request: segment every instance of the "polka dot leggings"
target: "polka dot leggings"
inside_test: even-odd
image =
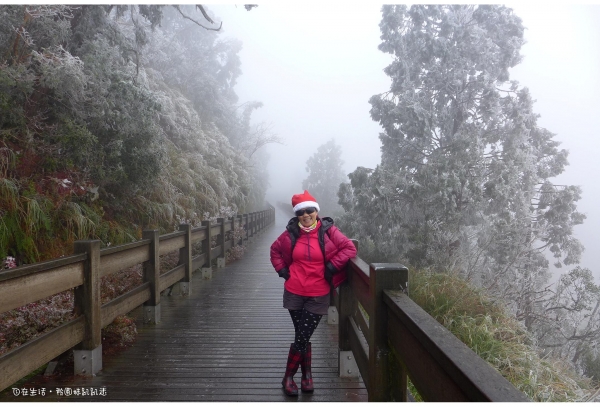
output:
[[[295,329],[295,346],[297,350],[303,353],[306,352],[308,343],[313,333],[321,319],[322,315],[313,314],[305,309],[300,310],[288,310],[291,316]]]

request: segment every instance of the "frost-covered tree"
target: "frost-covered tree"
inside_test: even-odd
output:
[[[341,213],[341,208],[338,202],[337,194],[341,183],[347,180],[342,169],[343,162],[341,158],[342,152],[341,146],[337,145],[334,139],[332,139],[318,147],[316,152],[307,160],[306,165],[307,177],[302,183],[302,188],[308,190],[317,200],[321,209],[320,213],[324,216],[336,216]]]
[[[212,18],[205,8],[197,6],[92,5],[78,6],[52,5],[2,5],[0,29],[0,258],[10,255],[20,264],[71,253],[73,240],[94,238],[114,245],[139,238],[142,228],[158,228],[170,231],[179,221],[200,222],[206,213],[215,214],[228,207],[233,213],[258,209],[262,203],[265,189],[264,158],[257,160],[234,142],[252,132],[248,114],[241,113],[233,85],[240,74],[239,41],[221,40],[218,32],[201,25]]]
[[[540,298],[534,308],[535,312],[530,317],[540,347],[557,358],[570,360],[574,364],[581,366],[581,370],[584,371],[591,352],[597,354],[597,348],[600,343],[600,287],[594,281],[593,275],[589,269],[577,267],[569,272],[562,275],[554,286],[548,289],[547,295]]]
[[[573,227],[585,219],[575,208],[581,193],[579,187],[554,185],[550,180],[563,172],[567,164],[567,151],[559,149],[552,133],[538,126],[530,93],[509,78],[509,69],[519,63],[524,29],[520,19],[507,7],[491,5],[418,5],[410,6],[383,6],[381,50],[396,57],[385,70],[392,80],[391,90],[370,98],[372,118],[381,124],[382,160],[375,170],[360,168],[349,175],[351,181],[340,189],[340,201],[348,213],[346,230],[361,241],[361,251],[377,255],[379,259],[401,260],[413,266],[458,273],[506,300],[520,318],[531,328],[536,296],[548,279],[548,262],[544,253],[550,251],[559,265],[577,263],[583,246],[573,236]]]

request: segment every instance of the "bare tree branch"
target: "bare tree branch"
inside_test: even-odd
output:
[[[196,8],[199,9],[207,21],[211,22],[210,23],[214,24],[214,22],[209,16],[206,12],[203,6],[201,5],[196,5]]]
[[[251,136],[254,141],[254,146],[250,147],[251,151],[247,158],[251,158],[253,154],[263,146],[267,144],[273,143],[282,144],[282,141],[280,137],[273,133],[272,134],[271,126],[264,123],[257,125],[255,130]]]
[[[213,28],[207,27],[202,24],[194,19],[188,16],[183,13],[178,5],[173,5],[173,7],[177,9],[182,16],[184,18],[189,20],[193,22],[199,26],[207,30],[218,31],[220,30],[222,26],[222,21],[218,28]],[[210,23],[211,22],[213,21],[209,19]],[[203,13],[205,16],[206,18],[206,14]],[[203,8],[200,9],[203,11]]]

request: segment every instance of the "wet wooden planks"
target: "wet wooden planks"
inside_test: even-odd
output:
[[[284,401],[361,402],[367,401],[367,392],[361,379],[339,379],[337,372],[337,325],[328,325],[324,316],[313,336],[313,373],[316,391],[312,394],[299,393],[298,399],[284,395],[281,385],[289,348],[294,336],[293,326],[287,310],[282,308],[283,279],[277,277],[269,261],[269,246],[283,230],[287,220],[279,214],[277,224],[271,227],[252,244],[243,258],[223,269],[214,269],[212,280],[201,280],[199,272],[194,275],[191,297],[162,297],[162,322],[156,326],[138,325],[138,336],[134,345],[118,355],[105,360],[103,370],[97,377],[54,378],[34,377],[21,387],[46,388],[46,396],[12,396],[10,387],[0,398],[3,401],[205,401],[280,402]],[[56,388],[106,388],[106,396],[56,396]],[[295,376],[299,385],[300,372]]]

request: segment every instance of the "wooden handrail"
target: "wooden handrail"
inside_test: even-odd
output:
[[[13,278],[8,278],[0,281],[0,313],[14,309],[83,284],[83,274],[84,262],[87,258],[86,254],[71,256],[78,260],[75,262],[56,262],[56,266],[52,267],[53,261],[44,262],[44,267],[33,273],[19,273],[17,268],[6,273],[16,271]]]
[[[338,299],[339,327],[340,375],[346,374],[342,369],[342,356],[351,351],[359,371],[367,388],[369,401],[408,401],[407,375],[425,401],[449,402],[466,401],[530,401],[526,395],[516,388],[497,371],[465,345],[408,297],[408,270],[400,264],[373,263],[369,266],[357,256],[348,262],[346,269],[348,281],[339,287]]]
[[[159,307],[153,310],[160,313],[160,292],[178,282],[187,284],[188,295],[192,271],[200,267],[210,267],[213,259],[223,259],[228,248],[248,242],[248,238],[263,230],[274,222],[274,209],[270,204],[267,210],[240,215],[236,218],[220,219],[218,223],[203,222],[203,226],[192,228],[188,225],[180,225],[180,230],[160,236],[152,231],[144,231],[145,238],[139,241],[99,250],[99,241],[76,242],[75,246],[81,253],[59,259],[24,266],[0,272],[0,314],[75,287],[75,312],[78,317],[0,356],[0,391],[79,343],[83,351],[97,351],[100,329],[111,323],[118,316],[129,312],[143,304],[148,307]],[[145,283],[100,306],[99,278],[137,264],[144,264]],[[161,274],[157,262],[158,256],[179,250],[179,263],[174,268]],[[227,232],[232,231],[238,225],[246,230],[245,237],[235,242],[226,238]],[[191,253],[191,245],[202,241],[203,252],[194,258]],[[218,236],[218,246],[210,248],[212,236]],[[97,373],[89,370],[81,373],[89,375]],[[152,246],[156,251],[150,252]]]
[[[83,315],[47,332],[36,338],[8,352],[0,357],[0,391],[4,389],[24,376],[42,366],[76,345],[82,341],[84,337],[84,327],[85,323]]]
[[[400,291],[384,290],[383,300],[388,311],[387,338],[395,353],[407,370],[412,382],[425,401],[443,402],[482,401],[523,402],[531,401],[517,389],[496,370],[409,298],[406,294]]]

